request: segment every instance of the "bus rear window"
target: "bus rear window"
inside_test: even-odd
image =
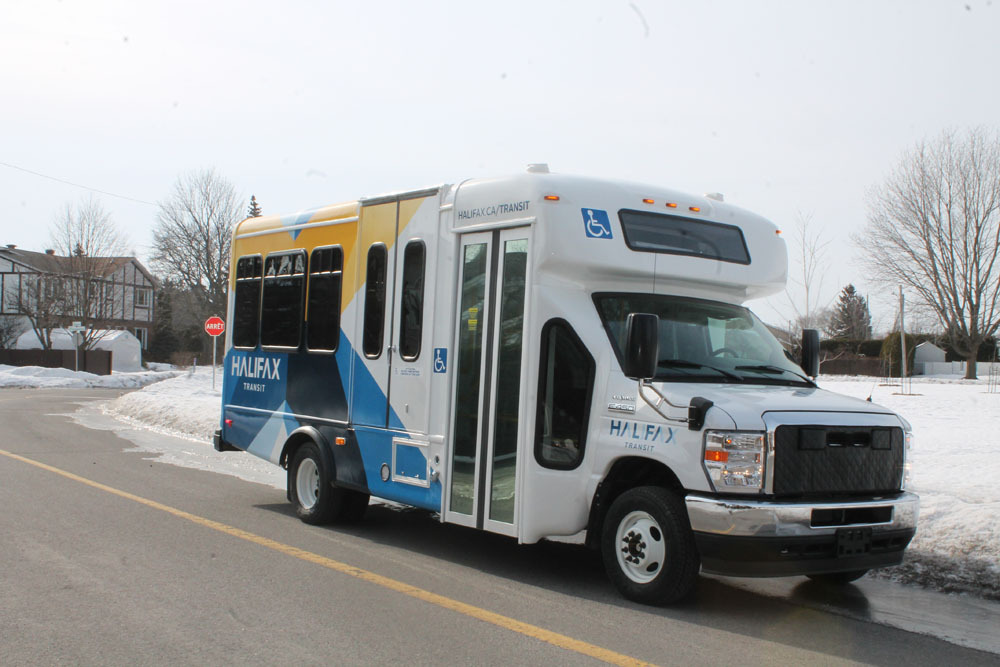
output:
[[[694,256],[742,264],[750,264],[750,258],[742,231],[736,226],[678,216],[623,209],[619,213],[626,243],[630,249],[639,251]]]

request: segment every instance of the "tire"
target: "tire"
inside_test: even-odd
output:
[[[696,583],[700,566],[700,559],[683,503],[678,496],[661,487],[645,486],[626,491],[613,502],[604,521],[602,533],[602,556],[609,578],[622,595],[628,599],[645,604],[660,605],[676,602],[691,592]]]
[[[834,586],[844,585],[856,581],[868,573],[868,569],[831,573],[813,574],[805,575],[810,579],[822,584]]]
[[[324,525],[336,519],[341,510],[340,497],[344,491],[331,487],[330,482],[330,471],[325,469],[318,446],[312,442],[307,442],[298,448],[288,469],[287,483],[291,501],[296,505],[296,514],[303,522],[313,525]]]

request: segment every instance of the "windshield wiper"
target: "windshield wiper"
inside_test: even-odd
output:
[[[681,368],[703,368],[715,371],[728,378],[740,382],[744,381],[744,378],[738,375],[717,367],[705,364],[678,359],[662,359],[658,361],[658,366],[674,367]]]
[[[745,365],[735,366],[735,370],[745,370],[756,371],[766,373],[788,373],[794,375],[815,386],[811,379],[801,374],[786,368],[784,368],[772,365],[760,364],[762,365]]]

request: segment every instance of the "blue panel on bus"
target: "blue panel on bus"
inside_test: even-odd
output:
[[[405,433],[396,433],[382,429],[358,427],[356,433],[360,453],[363,460],[368,485],[371,495],[413,506],[434,511],[441,511],[442,488],[439,480],[433,480],[428,488],[391,480],[383,481],[381,471],[383,465],[390,466],[392,459],[392,438],[406,437]],[[424,459],[422,453],[418,453],[419,458]],[[423,463],[423,470],[426,470],[426,463]]]
[[[395,444],[394,476],[423,481],[427,480],[427,460],[425,454],[427,447],[400,443]]]

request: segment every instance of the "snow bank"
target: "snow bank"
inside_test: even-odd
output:
[[[128,393],[105,405],[104,411],[125,422],[161,432],[211,444],[214,431],[219,427],[222,377],[221,371],[216,374],[216,390],[212,389],[212,367],[204,367],[193,371],[174,372],[171,378],[146,387],[141,391]]]
[[[181,371],[169,370],[130,372],[114,372],[110,375],[104,376],[58,368],[47,368],[35,366],[12,366],[0,364],[0,388],[133,388],[143,387],[177,375]]]

